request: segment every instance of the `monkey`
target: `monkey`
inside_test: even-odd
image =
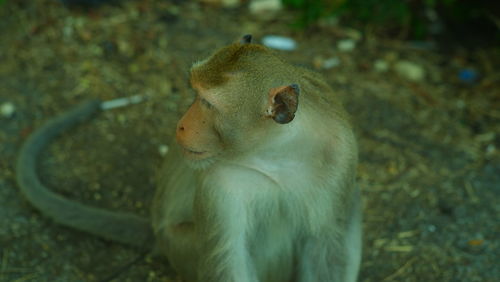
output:
[[[51,139],[38,131],[27,141],[19,156],[17,177],[19,185],[30,202],[60,223],[112,240],[150,249],[165,255],[172,266],[185,281],[302,281],[356,281],[360,267],[362,243],[360,190],[356,182],[357,146],[350,119],[338,96],[319,74],[287,63],[271,50],[252,41],[252,35],[245,35],[241,40],[220,49],[204,60],[194,63],[190,71],[190,83],[196,94],[193,102],[178,122],[172,144],[159,171],[157,187],[152,203],[150,220],[92,208],[71,202],[52,193],[37,180],[34,162],[38,153]],[[98,106],[92,102],[74,110],[71,123],[65,115],[45,126],[52,136],[61,133],[60,124],[71,126],[81,119],[90,117]],[[72,211],[69,216],[63,215],[60,206]],[[73,225],[73,216],[79,222]],[[100,229],[105,224],[110,227]]]
[[[355,281],[358,273],[361,249],[360,208],[359,190],[355,182],[355,172],[357,164],[357,147],[348,116],[334,92],[319,75],[286,63],[267,48],[251,43],[251,36],[245,36],[240,42],[221,49],[210,57],[193,65],[190,75],[190,82],[197,95],[193,103],[178,123],[176,134],[178,146],[171,158],[183,160],[177,162],[167,160],[160,176],[152,211],[153,229],[160,246],[174,267],[189,281]]]

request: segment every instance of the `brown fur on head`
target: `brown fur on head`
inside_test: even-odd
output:
[[[217,51],[217,52],[206,60],[198,63],[193,66],[191,70],[191,81],[192,85],[204,89],[208,89],[220,86],[227,82],[232,73],[240,71],[245,68],[246,60],[258,53],[265,53],[270,51],[261,45],[244,43],[235,43]]]

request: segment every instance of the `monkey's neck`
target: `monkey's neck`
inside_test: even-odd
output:
[[[321,135],[316,136],[309,132],[299,132],[295,129],[301,126],[285,129],[278,138],[273,138],[275,141],[256,148],[247,154],[226,162],[235,165],[233,164],[258,172],[280,186],[287,182],[286,178],[300,171],[302,177],[306,176],[308,172],[318,166],[322,165],[316,156],[321,153],[326,144]],[[307,147],[302,145],[307,143]]]

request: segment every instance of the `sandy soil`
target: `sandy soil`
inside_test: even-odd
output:
[[[57,225],[32,208],[19,192],[14,179],[14,163],[21,144],[32,131],[51,117],[91,98],[110,99],[140,94],[149,97],[145,103],[106,112],[58,139],[41,157],[40,172],[45,183],[64,196],[95,206],[147,215],[155,184],[155,171],[162,159],[160,149],[172,134],[176,120],[189,103],[193,95],[187,84],[187,72],[191,63],[247,33],[252,33],[257,40],[268,34],[289,36],[298,42],[297,50],[281,53],[288,61],[318,70],[344,98],[355,124],[360,146],[359,182],[364,195],[364,254],[360,281],[496,281],[500,275],[499,221],[500,167],[500,58],[498,49],[453,49],[446,52],[417,48],[409,42],[379,39],[367,32],[351,52],[340,52],[337,47],[338,40],[351,38],[354,33],[345,27],[328,25],[306,31],[289,28],[294,16],[284,12],[269,20],[262,20],[249,15],[245,6],[234,9],[224,9],[202,5],[195,1],[126,1],[119,5],[107,5],[93,9],[67,9],[59,1],[43,0],[39,1],[7,1],[0,8],[0,104],[3,108],[0,123],[0,281],[175,281],[176,276],[163,259]],[[425,72],[422,79],[410,80],[392,68],[403,60],[410,61]],[[465,83],[457,79],[457,73],[464,68],[473,68],[480,74],[477,82]],[[327,70],[321,67],[331,57],[340,64]],[[383,72],[375,67],[377,60],[385,62],[389,69]]]

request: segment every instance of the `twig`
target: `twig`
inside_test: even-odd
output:
[[[411,266],[416,259],[418,257],[414,257],[410,259],[406,262],[406,263],[392,274],[383,279],[382,281],[388,281],[392,280],[396,277],[403,273],[407,268]]]
[[[101,103],[101,108],[103,111],[106,110],[114,109],[115,108],[127,106],[131,104],[136,104],[141,102],[145,100],[145,97],[141,95],[135,95],[133,96],[115,99],[107,101],[105,101]]]

